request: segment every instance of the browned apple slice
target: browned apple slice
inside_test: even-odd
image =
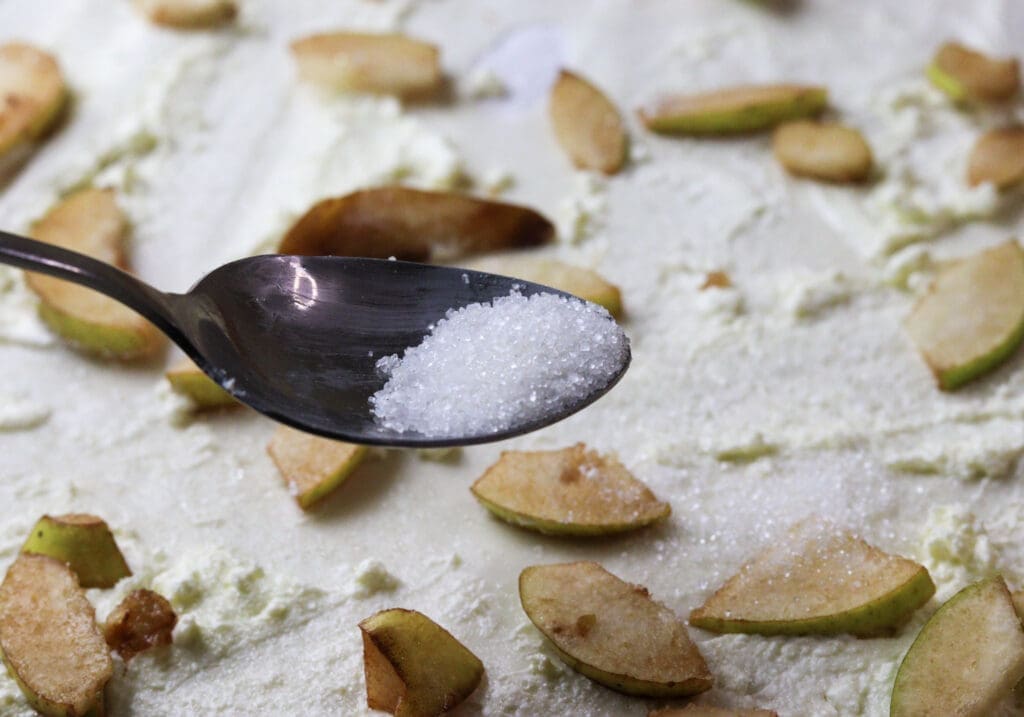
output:
[[[135,4],[148,19],[155,24],[181,29],[198,29],[214,27],[233,21],[237,14],[238,8],[235,0],[134,0]]]
[[[648,713],[648,717],[779,717],[775,711],[759,709],[728,709],[712,706],[691,704],[683,708],[666,708],[658,710],[653,710]]]
[[[375,34],[344,32],[334,32],[313,35],[296,40],[290,46],[296,60],[300,77],[304,80],[329,90],[352,91],[408,96],[429,94],[439,89],[443,81],[439,50],[435,45],[398,34]]]
[[[957,101],[999,102],[1009,99],[1017,93],[1020,85],[1020,73],[1017,59],[994,59],[959,43],[947,42],[940,47],[927,70],[927,75],[934,85]]]
[[[793,175],[839,183],[862,181],[868,177],[873,163],[871,150],[861,134],[857,130],[832,123],[823,123],[805,120],[786,123],[777,128],[773,137],[773,151],[778,161]]]
[[[384,187],[358,191],[341,197],[318,202],[291,228],[280,243],[278,251],[284,254],[353,256],[423,261],[433,258],[452,258],[475,253],[536,246],[553,240],[554,225],[540,214],[526,207],[474,198],[454,193],[421,191],[402,187]]]
[[[714,288],[723,289],[732,287],[733,283],[728,273],[723,271],[713,271],[706,274],[704,282],[699,288],[703,291]]]
[[[233,397],[212,379],[208,376],[190,359],[184,358],[169,369],[165,375],[172,389],[177,393],[188,398],[197,410],[202,410],[232,407],[240,405]]]
[[[968,165],[968,183],[973,187],[985,182],[990,182],[1000,189],[1004,189],[1024,181],[1024,125],[988,131],[977,140],[970,154]]]
[[[488,510],[507,522],[544,533],[589,536],[597,536],[637,529],[665,519],[670,513],[670,505],[656,499],[653,493],[614,458],[601,456],[581,443],[564,449],[552,451],[503,451],[498,462],[491,466],[472,486],[472,493]]]
[[[288,486],[289,490],[301,508],[308,509],[338,488],[358,465],[366,454],[366,447],[328,439],[305,433],[281,424],[275,431],[267,448],[268,452]]]
[[[177,622],[177,616],[166,598],[148,589],[139,589],[128,594],[109,615],[104,627],[104,638],[108,646],[127,662],[140,653],[155,647],[171,645],[173,637],[173,630]]]
[[[23,43],[14,42],[0,45],[0,157],[19,146],[39,139],[52,127],[66,104],[68,93],[59,65],[53,56],[34,47]]]
[[[556,138],[577,168],[613,174],[619,171],[625,162],[627,150],[627,137],[624,124],[615,106],[599,89],[577,74],[563,69],[551,90],[549,101],[549,113]]]
[[[106,644],[96,624],[94,611],[72,571],[62,562],[48,556],[21,554],[9,568],[0,589],[0,646],[5,664],[33,709],[48,717],[79,717],[103,714],[103,690],[112,673],[112,661]]]
[[[652,600],[646,588],[625,582],[591,561],[528,567],[520,574],[519,589],[522,605],[528,617],[553,645],[565,663],[589,678],[614,690],[634,695],[662,697],[691,695],[711,689],[712,678],[698,649],[691,641],[684,624],[671,610]]]
[[[672,96],[663,99],[650,108],[644,108],[639,111],[640,118],[649,129],[658,132],[702,135],[745,133],[773,127],[781,122],[820,114],[827,106],[827,90],[821,87],[790,84],[741,86],[695,95]]]
[[[86,514],[65,514],[55,516],[45,515],[37,521],[22,548],[22,552],[47,555],[67,563],[76,574],[82,587],[110,588],[123,578],[132,574],[106,522],[97,516]]]

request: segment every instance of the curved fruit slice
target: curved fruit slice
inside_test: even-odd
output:
[[[60,115],[68,96],[67,89],[57,61],[53,56],[29,45],[17,42],[0,45],[0,157],[25,142],[30,142],[40,138],[53,124]]]
[[[771,710],[755,709],[728,709],[703,705],[690,704],[683,708],[667,708],[650,711],[647,717],[778,717],[777,713]]]
[[[166,598],[148,589],[140,589],[129,593],[109,615],[104,627],[104,638],[108,646],[127,662],[138,654],[154,647],[170,645],[173,639],[172,634],[177,621],[177,616]]]
[[[577,168],[615,174],[625,163],[627,147],[627,137],[624,124],[615,106],[599,89],[577,74],[562,70],[551,91],[549,99],[549,113],[556,138]]]
[[[1024,336],[1024,252],[1014,240],[948,265],[938,275],[928,293],[919,301],[905,321],[905,327],[942,389],[951,390],[995,368],[1013,353]]]
[[[130,309],[108,297],[81,286],[40,274],[26,273],[26,283],[40,298],[39,312],[41,317],[55,332],[85,351],[125,359],[139,358],[151,355],[163,344],[162,335],[154,326]],[[63,247],[124,268],[123,246],[128,232],[128,221],[118,206],[112,190],[86,189],[70,195],[52,208],[32,226],[31,235],[40,241]]]
[[[384,187],[358,191],[341,197],[318,202],[291,228],[280,243],[278,250],[282,254],[351,256],[426,261],[435,255],[452,258],[475,253],[540,245],[554,239],[554,225],[540,214],[526,207],[479,199],[453,193],[421,191],[402,187]]]
[[[301,508],[308,509],[338,488],[361,462],[366,453],[366,447],[329,439],[305,433],[284,425],[278,425],[267,448],[268,452],[288,486],[289,490]]]
[[[885,553],[821,520],[810,519],[793,526],[786,537],[763,552],[746,565],[700,607],[691,612],[690,624],[710,631],[772,635],[789,634],[829,634],[850,633],[863,636],[873,635],[900,626],[934,594],[935,587],[926,569],[912,561]]]
[[[376,613],[359,624],[363,639],[365,676],[367,688],[367,704],[372,709],[383,710],[399,717],[431,717],[450,710],[467,698],[478,687],[484,672],[483,664],[475,655],[444,629],[419,612],[402,609],[391,609]]]
[[[940,47],[925,73],[932,83],[956,101],[972,100],[986,102],[996,102],[1009,99],[1017,93],[1020,85],[1019,62],[1015,59],[996,60],[958,43],[948,42]]]
[[[233,21],[237,14],[238,9],[235,0],[134,0],[137,7],[155,24],[181,29],[198,29],[219,26]]]
[[[38,520],[22,548],[23,553],[47,555],[66,563],[75,572],[82,587],[110,588],[120,580],[132,574],[107,524],[99,517],[86,514],[67,514],[55,516],[46,515]]]
[[[984,717],[991,714],[998,701],[1007,696],[1024,675],[1024,632],[1003,579],[998,576],[968,586],[950,598],[925,624],[902,661],[893,686],[890,711],[891,717],[906,717],[934,715],[957,715],[963,717]]]
[[[658,501],[652,492],[615,459],[601,456],[581,443],[564,449],[552,451],[503,451],[499,460],[486,471],[471,488],[474,495],[488,510],[507,522],[544,533],[588,536],[603,535],[637,529],[665,519],[671,512],[669,504]]]
[[[864,181],[871,171],[873,160],[870,148],[859,131],[836,124],[810,121],[797,121],[784,124],[777,128],[773,137],[773,150],[777,159],[791,174],[838,183]]]
[[[429,94],[439,89],[443,81],[438,48],[434,45],[397,34],[375,34],[336,32],[308,36],[292,42],[291,50],[296,60],[300,78],[329,90],[369,92],[404,96]]]
[[[968,183],[973,186],[989,181],[999,189],[1007,188],[1024,181],[1024,125],[988,131],[977,140],[971,152],[968,164]]]
[[[196,409],[201,410],[214,409],[241,405],[233,397],[212,379],[208,376],[190,359],[184,358],[166,371],[165,375],[172,389],[177,393],[188,398]]]
[[[106,644],[96,624],[94,610],[70,569],[63,563],[47,556],[21,554],[11,566],[0,588],[0,644],[5,664],[33,708],[46,717],[74,717],[103,713],[103,690],[112,673],[112,661]]]
[[[666,697],[692,695],[710,689],[713,681],[702,656],[689,637],[684,624],[671,610],[652,600],[646,588],[625,582],[591,561],[528,567],[521,574],[519,580],[520,599],[527,616],[554,646],[562,660],[572,668],[589,678],[619,692],[643,696]]]
[[[790,84],[742,86],[702,94],[666,97],[650,109],[640,109],[639,117],[647,127],[656,132],[690,134],[725,134],[750,132],[771,127],[784,121],[817,115],[827,106],[827,90],[821,87]]]

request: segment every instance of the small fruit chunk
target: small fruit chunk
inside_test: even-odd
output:
[[[773,138],[773,150],[777,159],[787,171],[794,175],[838,183],[864,181],[871,171],[873,160],[870,148],[859,131],[841,125],[806,120],[786,123],[776,129]]]
[[[1024,632],[1004,580],[997,576],[966,587],[947,601],[925,624],[902,661],[893,686],[890,710],[891,717],[910,717],[936,715],[956,715],[964,717],[983,717],[992,714],[996,705],[1024,676]]]
[[[40,298],[39,312],[42,319],[56,332],[79,348],[88,352],[124,359],[142,358],[152,355],[163,343],[162,335],[152,324],[117,301],[82,286],[41,274],[26,273],[26,283]],[[31,235],[37,240],[82,253],[125,269],[123,248],[128,232],[128,221],[118,206],[112,190],[86,189],[70,195],[52,208],[31,227]]]
[[[350,256],[418,261],[538,245],[551,241],[554,236],[554,226],[548,219],[527,207],[473,198],[454,193],[421,191],[402,187],[384,187],[358,191],[341,197],[320,201],[293,225],[280,243],[278,250],[281,254]]]
[[[339,487],[350,474],[361,462],[366,453],[366,447],[333,440],[305,433],[284,425],[278,425],[267,448],[268,452],[288,486],[290,492],[303,510],[308,509]]]
[[[55,516],[45,515],[37,521],[22,548],[22,553],[47,555],[67,564],[75,572],[82,588],[109,588],[116,584],[119,580],[132,574],[107,524],[99,517],[87,514],[65,514]]]
[[[751,132],[772,127],[784,121],[817,115],[825,109],[827,102],[827,90],[821,87],[790,84],[742,86],[695,95],[675,96],[664,98],[651,108],[640,109],[639,116],[643,123],[654,132],[689,134],[727,134]]]
[[[755,709],[728,709],[711,706],[690,704],[683,708],[666,708],[649,712],[647,717],[778,717],[777,713],[771,710]]]
[[[104,627],[104,637],[107,645],[127,662],[138,654],[154,647],[170,645],[172,641],[172,634],[177,621],[177,616],[168,600],[157,593],[147,589],[139,589],[128,594],[114,609],[108,617]]]
[[[0,646],[5,664],[33,709],[48,717],[81,717],[88,714],[103,714],[103,690],[112,673],[112,661],[106,644],[96,624],[94,610],[71,570],[63,563],[48,556],[21,554],[9,568],[0,589]]]
[[[471,488],[474,495],[493,514],[507,522],[544,533],[587,536],[603,535],[637,529],[665,519],[671,512],[669,504],[657,500],[653,493],[614,458],[602,456],[580,443],[564,449],[552,451],[503,451],[499,460],[486,471]]]
[[[781,635],[850,633],[862,636],[870,636],[900,626],[934,594],[935,588],[926,568],[912,561],[886,553],[820,519],[808,519],[794,526],[785,538],[768,548],[746,565],[700,607],[690,613],[690,624],[713,632]]]
[[[195,29],[210,28],[229,23],[236,17],[238,9],[235,0],[134,0],[135,4],[148,18],[154,24],[180,29]]]
[[[425,95],[437,91],[443,83],[439,50],[435,45],[397,34],[376,34],[336,32],[306,36],[291,43],[291,51],[296,60],[300,78],[328,90],[366,92],[404,96]]]
[[[990,182],[1000,189],[1008,188],[1024,180],[1024,125],[989,131],[977,140],[971,152],[968,164],[968,183],[973,187],[985,182]]]
[[[365,675],[368,707],[402,717],[433,717],[448,711],[466,699],[478,687],[485,669],[478,658],[447,631],[419,612],[402,609],[391,609],[376,613],[359,624],[363,639]]]
[[[725,271],[713,271],[706,274],[705,279],[699,289],[703,291],[713,288],[723,289],[733,287],[731,277]]]
[[[208,376],[190,359],[184,358],[168,370],[165,375],[173,391],[189,399],[197,410],[204,410],[230,407],[240,405],[233,397],[212,379]]]
[[[32,142],[42,137],[60,115],[67,101],[68,92],[58,63],[53,56],[27,44],[13,42],[0,45],[0,156],[26,142]]]
[[[905,321],[905,327],[942,389],[951,390],[995,368],[1013,353],[1024,335],[1024,252],[1015,241],[1010,241],[968,258],[951,263],[941,270],[927,294],[921,298]]]
[[[619,171],[626,160],[627,138],[624,124],[614,104],[596,87],[580,76],[570,71],[562,70],[551,91],[549,99],[549,113],[556,138],[577,168],[602,172],[610,175]]]
[[[692,695],[711,689],[712,678],[698,649],[691,641],[684,624],[671,610],[652,600],[646,588],[623,581],[593,562],[570,563],[528,567],[521,574],[519,580],[520,599],[527,616],[554,646],[563,661],[585,676],[616,691],[639,696],[666,697]]]
[[[926,72],[932,83],[956,101],[1000,102],[1012,98],[1017,92],[1020,85],[1019,62],[1014,58],[1000,60],[991,58],[979,52],[958,43],[948,42],[940,47]]]

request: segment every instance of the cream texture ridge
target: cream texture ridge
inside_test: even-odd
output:
[[[178,615],[173,645],[115,663],[106,698],[110,715],[235,714],[369,715],[359,623],[381,609],[415,609],[444,628],[482,661],[487,676],[453,715],[622,717],[687,700],[646,700],[613,691],[568,668],[521,608],[517,578],[527,566],[593,560],[685,620],[748,561],[812,515],[929,569],[937,594],[896,631],[875,637],[718,634],[688,627],[714,681],[697,704],[775,710],[781,715],[886,715],[897,669],[920,628],[948,596],[999,572],[1013,590],[1024,585],[1024,353],[954,392],[942,392],[901,324],[946,262],[1022,237],[1021,193],[965,180],[971,144],[987,130],[1024,120],[1022,100],[965,110],[929,83],[924,70],[941,43],[954,39],[1000,58],[1021,52],[1024,5],[996,0],[744,2],[740,0],[516,0],[240,0],[238,18],[216,30],[178,31],[155,26],[127,0],[21,2],[0,2],[0,41],[26,41],[56,56],[73,97],[66,119],[0,190],[0,228],[24,232],[71,188],[112,187],[131,227],[127,250],[134,273],[165,291],[184,291],[210,269],[243,256],[272,251],[293,222],[318,200],[388,184],[489,196],[537,209],[558,226],[558,240],[530,252],[598,272],[620,289],[633,365],[609,395],[561,423],[508,442],[437,453],[374,449],[336,491],[306,513],[297,507],[266,450],[273,422],[245,409],[193,414],[168,387],[163,370],[180,358],[172,351],[132,364],[85,358],[48,331],[19,272],[0,267],[0,552],[5,571],[42,514],[95,513],[109,524],[134,575],[110,590],[87,590],[101,621],[128,591],[147,587],[166,596]],[[862,133],[875,158],[871,177],[863,185],[828,185],[789,176],[772,156],[771,132],[711,140],[651,133],[634,114],[661,96],[767,82],[827,86],[831,114]],[[672,510],[652,527],[601,539],[545,537],[495,519],[469,489],[504,450],[551,451],[579,444],[616,459]],[[324,92],[300,80],[288,44],[300,36],[340,30],[401,33],[436,44],[449,82],[443,101]],[[547,93],[562,67],[586,77],[617,106],[629,136],[627,162],[612,177],[575,170],[552,133]],[[0,675],[0,716],[33,714],[12,678]],[[995,714],[1024,714],[1010,696]]]

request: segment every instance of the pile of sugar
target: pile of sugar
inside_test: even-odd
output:
[[[398,432],[415,431],[441,437],[493,433],[560,413],[608,384],[618,374],[629,352],[629,342],[623,331],[602,307],[552,294],[539,294],[527,297],[515,292],[487,303],[475,303],[447,313],[420,345],[407,349],[401,359],[396,354],[379,360],[376,366],[388,379],[384,387],[369,399],[378,424]]]

